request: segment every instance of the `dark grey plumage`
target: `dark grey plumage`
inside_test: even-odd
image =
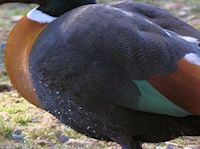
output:
[[[71,127],[77,131],[91,137],[99,139],[115,141],[127,149],[135,148],[136,149],[141,148],[141,143],[146,142],[156,142],[165,141],[183,135],[200,135],[200,117],[190,116],[181,118],[135,111],[132,107],[140,94],[139,88],[132,81],[147,79],[155,75],[163,75],[171,73],[176,70],[177,62],[187,53],[196,52],[199,47],[194,47],[176,35],[170,37],[163,29],[164,23],[150,17],[142,12],[145,6],[151,11],[160,11],[170,19],[175,19],[165,12],[147,5],[139,8],[137,3],[130,3],[131,10],[122,4],[103,5],[91,5],[80,7],[66,13],[50,24],[41,34],[38,40],[32,50],[30,58],[30,69],[36,90],[45,109],[54,115],[65,124]],[[173,28],[172,31],[186,35],[192,34],[195,37],[200,37],[200,33],[184,24],[192,32],[188,33],[183,31],[182,29],[178,30],[174,27],[169,25],[164,28],[168,29]],[[144,18],[146,18],[156,23],[154,24]],[[154,17],[159,18],[156,13]]]
[[[198,31],[186,23],[176,17],[175,17],[165,10],[152,5],[147,4],[143,3],[140,3],[132,1],[123,1],[119,3],[112,3],[111,6],[116,7],[141,16],[149,20],[163,28],[166,29],[173,31],[181,35],[194,37],[195,38],[200,39],[200,35]]]

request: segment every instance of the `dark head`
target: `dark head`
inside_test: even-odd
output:
[[[90,4],[94,4],[96,3],[95,0],[0,0],[0,4],[13,2],[26,3],[35,3],[40,5],[40,7],[38,9],[52,16],[56,16],[55,17],[59,16],[68,11],[77,7],[84,5]]]

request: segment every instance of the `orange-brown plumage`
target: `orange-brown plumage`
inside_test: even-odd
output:
[[[200,83],[200,66],[192,64],[188,62],[184,59],[181,59],[178,65],[177,70],[176,72],[170,75],[166,76],[158,76],[154,77],[149,80],[152,85],[170,100],[178,105],[184,109],[194,114],[199,115],[200,115],[200,91],[198,90]]]
[[[36,40],[40,32],[44,29],[46,25],[31,21],[31,20],[26,17],[23,17],[14,27],[9,37],[6,48],[5,53],[5,62],[7,71],[11,81],[13,85],[24,98],[25,98],[31,103],[41,108],[42,107],[40,101],[38,97],[35,93],[30,74],[29,67],[29,55],[31,51],[32,46]]]

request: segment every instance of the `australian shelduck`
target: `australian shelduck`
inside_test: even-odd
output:
[[[32,10],[15,25],[10,34],[5,52],[5,63],[8,74],[13,85],[24,98],[34,105],[47,111],[53,115],[63,123],[69,126],[78,132],[93,138],[115,142],[121,145],[122,149],[140,149],[143,142],[159,142],[166,141],[181,136],[200,136],[200,32],[167,12],[152,5],[130,1],[123,1],[115,3],[105,4],[96,4],[95,0],[0,0],[0,4],[11,2],[36,3],[40,6]]]

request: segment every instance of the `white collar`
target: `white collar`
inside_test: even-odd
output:
[[[35,21],[41,23],[49,23],[55,20],[57,17],[54,17],[47,14],[37,9],[39,8],[37,7],[28,12],[27,16],[30,20]]]

